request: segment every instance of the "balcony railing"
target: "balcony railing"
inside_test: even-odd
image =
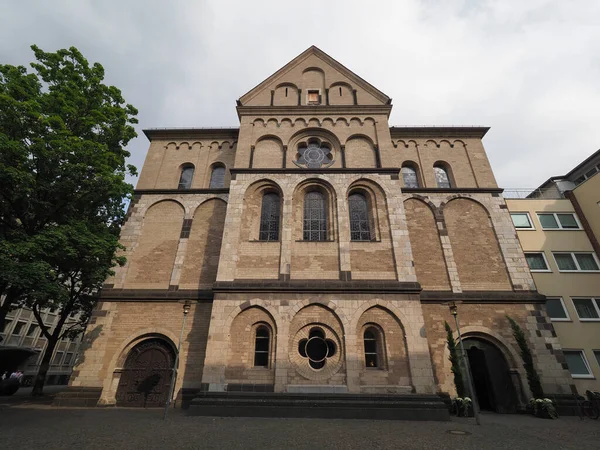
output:
[[[503,191],[504,198],[509,199],[533,199],[531,200],[540,199],[562,199],[566,198],[563,192],[560,191],[554,186],[546,189],[526,188],[508,188]]]

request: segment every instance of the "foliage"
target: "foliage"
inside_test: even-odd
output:
[[[119,230],[125,218],[124,202],[132,193],[132,186],[125,182],[125,175],[136,175],[136,168],[126,164],[127,152],[124,147],[136,134],[133,126],[137,110],[125,102],[119,89],[103,84],[104,68],[98,63],[91,65],[75,47],[48,53],[32,45],[37,62],[31,64],[35,72],[29,74],[23,66],[0,65],[0,265],[0,293],[9,295],[0,310],[0,327],[8,309],[14,305],[31,307],[48,342],[34,389],[38,394],[41,390],[53,351],[60,337],[77,334],[83,330],[103,281],[115,265],[124,263],[124,258],[116,256]],[[50,307],[59,313],[58,325],[52,331],[44,324],[40,312]]]
[[[547,418],[552,419],[558,419],[558,414],[554,405],[551,399],[545,398],[533,398],[529,400],[528,409],[537,417]]]
[[[513,331],[513,335],[520,349],[521,356],[523,361],[523,365],[527,374],[527,379],[531,392],[535,398],[543,398],[544,395],[539,376],[533,364],[533,358],[527,341],[524,332],[516,321],[507,315],[507,318]]]
[[[451,363],[451,370],[454,376],[454,382],[457,394],[460,398],[464,397],[466,392],[463,378],[458,355],[456,343],[453,336],[452,330],[449,324],[445,320],[445,327],[447,334],[447,343],[448,349],[450,354],[449,359]]]
[[[458,397],[452,400],[452,406],[454,414],[458,416],[470,417],[473,413],[473,409],[472,402],[471,398],[467,397]]]

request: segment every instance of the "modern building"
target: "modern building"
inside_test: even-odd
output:
[[[313,395],[326,393],[389,394],[435,399],[440,392],[455,393],[443,322],[455,323],[447,305],[455,301],[482,409],[513,412],[530,398],[526,375],[506,315],[513,317],[525,329],[546,393],[570,395],[574,388],[555,334],[529,270],[504,199],[494,177],[482,143],[488,127],[389,127],[392,99],[317,48],[310,48],[237,100],[240,128],[145,129],[150,146],[121,237],[128,263],[107,281],[86,333],[87,349],[70,382],[73,402],[87,390],[87,401],[104,405],[161,406],[166,399],[182,325],[184,301],[192,301],[183,334],[175,393],[185,399],[203,392],[254,391]],[[68,403],[68,391],[60,400]]]
[[[598,258],[600,254],[600,174],[600,150],[565,175],[553,177],[536,189],[528,192],[520,199],[507,199],[506,201],[537,287],[539,292],[547,296],[546,307],[560,341],[566,361],[579,393],[583,394],[587,390],[600,391],[600,262]]]
[[[0,374],[9,371],[20,369],[24,375],[22,381],[22,385],[32,385],[40,366],[42,357],[47,345],[47,340],[42,334],[38,323],[30,309],[26,308],[19,308],[8,312],[4,326],[0,333],[2,339],[0,343]],[[46,385],[67,384],[78,355],[83,335],[79,335],[74,339],[65,338],[58,343],[51,360],[51,365],[47,375]],[[43,310],[42,315],[44,323],[52,329],[59,320],[58,313],[47,310]],[[19,364],[12,364],[17,361],[25,361]]]

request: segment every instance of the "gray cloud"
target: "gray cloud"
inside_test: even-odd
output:
[[[76,45],[90,61],[102,63],[106,70],[106,81],[121,88],[127,100],[139,109],[140,136],[130,144],[131,162],[141,168],[148,145],[141,128],[188,126],[236,126],[235,100],[313,43],[395,99],[390,125],[485,125],[493,127],[484,142],[499,183],[505,187],[535,187],[551,175],[562,174],[600,147],[600,58],[597,45],[600,40],[600,3],[595,1],[507,0],[438,0],[374,2],[354,1],[335,2],[227,1],[57,1],[3,2],[0,6],[0,62],[27,65],[33,58],[28,46],[34,43],[49,51]]]

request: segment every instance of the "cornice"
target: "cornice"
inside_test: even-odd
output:
[[[125,289],[103,288],[100,297],[100,301],[141,301],[145,302],[152,301],[162,301],[167,302],[185,300],[212,300],[214,295],[212,290],[179,290],[157,289]]]
[[[420,126],[398,127],[392,126],[390,129],[391,138],[413,138],[424,137],[439,138],[444,137],[461,138],[477,138],[482,139],[491,128],[488,127],[445,126],[438,127],[434,126]]]
[[[146,195],[167,194],[171,195],[190,194],[229,194],[229,188],[213,189],[203,189],[198,189],[134,189],[134,195]]]
[[[409,188],[403,187],[401,192],[408,193],[472,193],[485,193],[498,194],[502,193],[504,189],[500,188],[421,188],[423,187],[415,188]]]
[[[416,282],[405,282],[374,280],[348,281],[326,280],[314,280],[306,281],[294,280],[290,281],[268,280],[238,280],[230,282],[215,282],[212,289],[216,293],[231,293],[235,292],[239,293],[256,292],[301,292],[324,293],[334,292],[339,293],[356,293],[365,292],[388,293],[417,294],[421,292],[421,285]]]
[[[288,174],[312,174],[335,173],[349,173],[372,174],[381,174],[396,175],[400,172],[400,168],[334,168],[314,169],[292,168],[232,168],[230,171],[232,175],[237,174],[261,174],[265,173]]]
[[[422,303],[444,304],[450,302],[457,302],[467,304],[477,304],[486,303],[493,304],[522,303],[535,304],[544,303],[546,298],[545,296],[536,291],[525,291],[521,292],[509,291],[475,291],[459,293],[455,293],[450,291],[422,291],[420,297]]]
[[[239,134],[239,127],[234,127],[230,128],[164,128],[144,129],[143,132],[150,141],[165,139],[190,139],[195,138],[204,139],[208,138],[221,139],[237,139]]]
[[[237,106],[238,117],[247,116],[309,116],[344,115],[384,115],[388,118],[392,108],[392,105],[324,105],[310,106],[303,105],[299,106]]]

